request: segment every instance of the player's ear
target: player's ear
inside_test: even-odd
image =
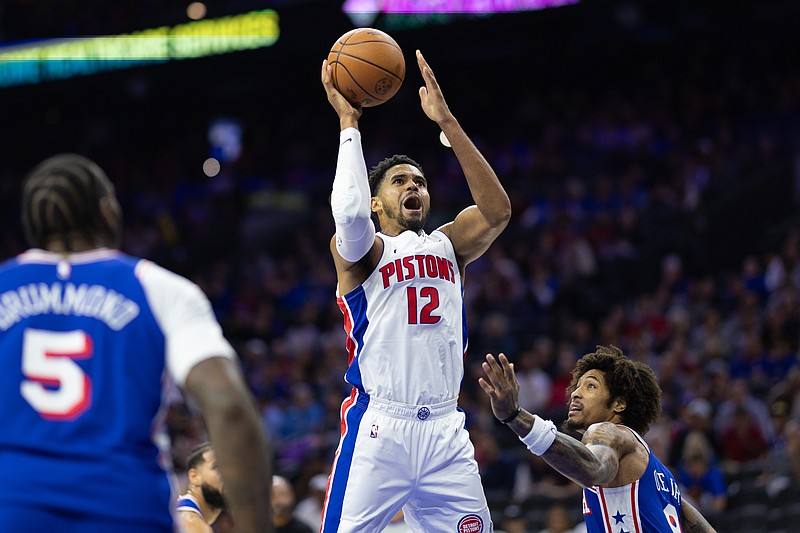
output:
[[[612,403],[612,408],[616,414],[620,415],[626,410],[627,406],[627,401],[621,397],[617,397]]]
[[[371,199],[370,203],[371,207],[371,211],[376,213],[382,208],[382,204],[380,200],[377,196],[372,196]]]
[[[190,484],[195,485],[200,485],[200,475],[199,471],[195,468],[191,468],[187,470],[187,476]]]

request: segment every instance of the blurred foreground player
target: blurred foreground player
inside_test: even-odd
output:
[[[339,153],[330,202],[336,230],[330,246],[337,274],[337,299],[347,330],[348,368],[344,377],[354,388],[341,407],[341,440],[334,459],[323,514],[322,533],[376,532],[384,529],[401,508],[412,532],[491,532],[493,527],[463,413],[456,407],[463,377],[467,334],[463,296],[463,279],[466,266],[481,256],[507,225],[512,211],[509,199],[493,170],[452,115],[430,67],[418,50],[417,63],[426,85],[418,90],[423,111],[444,132],[464,173],[475,205],[465,208],[454,219],[428,234],[423,230],[431,208],[427,181],[419,165],[407,156],[396,155],[377,164],[368,175],[358,125],[362,108],[353,106],[332,86],[329,66],[323,63],[322,80],[329,102],[340,117]],[[376,232],[371,215],[376,213],[381,231]]]
[[[596,352],[583,356],[572,371],[572,381],[569,387],[569,408],[566,428],[583,434],[580,441],[557,431],[555,425],[521,408],[518,403],[519,385],[512,365],[503,353],[496,358],[489,353],[483,366],[487,378],[479,378],[479,384],[490,398],[494,415],[516,433],[531,452],[541,457],[552,467],[583,487],[583,513],[588,533],[634,531],[646,533],[665,532],[714,532],[702,515],[682,497],[676,479],[651,451],[642,436],[661,412],[661,391],[653,371],[645,364],[630,360],[616,347],[597,346]]]
[[[162,392],[168,376],[188,392],[202,412],[226,484],[229,503],[240,532],[272,531],[269,502],[271,474],[267,442],[250,394],[242,380],[232,347],[224,338],[205,295],[193,283],[146,260],[130,257],[115,249],[121,241],[121,211],[111,183],[98,165],[80,155],[62,154],[45,160],[30,173],[23,185],[23,224],[31,249],[0,265],[0,529],[22,533],[60,532],[117,533],[173,532],[174,480],[165,467],[170,457],[162,430]]]

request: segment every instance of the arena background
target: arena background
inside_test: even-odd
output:
[[[421,48],[435,71],[451,109],[494,166],[513,199],[514,221],[489,253],[467,270],[470,345],[462,399],[499,527],[510,501],[537,532],[552,502],[566,502],[573,519],[579,518],[578,495],[495,424],[475,383],[482,353],[505,351],[554,392],[534,408],[562,420],[563,368],[598,343],[613,343],[657,367],[664,389],[664,418],[648,437],[678,471],[684,436],[699,412],[711,419],[704,431],[725,479],[725,511],[712,507],[710,495],[697,497],[721,531],[797,531],[800,455],[798,377],[800,148],[800,3],[768,0],[746,2],[583,1],[573,5],[538,11],[477,16],[381,16],[370,24],[393,34],[408,58],[406,81],[394,100],[364,112],[361,124],[368,165],[396,152],[418,158],[432,182],[432,228],[469,203],[468,193],[449,150],[438,142],[438,130],[420,111],[416,90],[422,82],[412,54]],[[126,216],[125,251],[152,259],[198,282],[210,297],[228,335],[242,354],[245,371],[277,442],[276,468],[293,480],[300,499],[309,493],[308,479],[326,470],[338,432],[336,409],[345,392],[342,320],[333,299],[334,277],[326,243],[333,229],[327,202],[336,156],[338,123],[319,82],[320,65],[335,38],[355,26],[336,1],[212,1],[206,2],[208,19],[270,7],[280,14],[280,37],[272,47],[0,89],[0,245],[4,259],[24,249],[17,208],[20,179],[40,158],[70,150],[95,158],[116,182]],[[6,0],[0,3],[0,41],[7,44],[31,39],[116,34],[187,22],[185,1]],[[201,166],[211,153],[209,126],[222,117],[241,125],[241,155],[210,179]],[[751,406],[765,443],[752,457],[726,450],[726,413],[736,405]],[[203,438],[201,424],[177,395],[170,422],[178,470],[187,448]],[[732,397],[733,383],[745,384],[746,399]],[[704,399],[711,411],[688,409]]]

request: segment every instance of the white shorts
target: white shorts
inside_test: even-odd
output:
[[[386,402],[355,391],[342,404],[342,436],[334,460],[324,506],[321,533],[380,532],[401,508],[412,531],[423,533],[492,533],[493,526],[469,435],[464,427],[466,415],[456,407],[456,400],[437,405],[419,406]]]

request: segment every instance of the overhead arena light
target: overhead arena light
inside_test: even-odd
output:
[[[118,35],[62,39],[49,39],[0,48],[0,87],[27,84],[91,74],[103,71],[121,69],[176,60],[202,57],[271,46],[278,40],[280,33],[277,13],[273,10],[261,10],[230,16],[194,21],[174,26],[165,26]]]
[[[493,14],[539,10],[576,4],[581,0],[345,0],[342,9],[350,18],[353,23],[358,26],[364,26],[371,25],[379,15],[384,14],[394,16],[400,15],[419,16],[435,16],[439,20],[444,16],[470,15],[477,16],[484,16]]]

